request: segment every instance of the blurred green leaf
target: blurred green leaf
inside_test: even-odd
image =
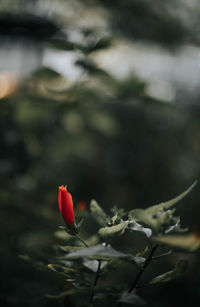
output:
[[[61,293],[55,295],[49,294],[46,295],[47,298],[56,299],[63,298],[70,295],[74,295],[78,294],[87,293],[91,290],[90,289],[89,287],[81,287],[77,288],[74,288],[70,290],[61,292]]]
[[[74,278],[76,275],[76,270],[72,268],[67,267],[62,265],[56,264],[48,264],[48,268],[53,271],[58,273],[69,277],[70,278]]]
[[[62,258],[65,259],[73,259],[86,258],[99,259],[99,260],[107,258],[109,259],[116,258],[126,258],[130,257],[126,254],[121,252],[114,249],[110,246],[105,247],[105,246],[99,244],[99,245],[94,246],[86,248],[83,249],[79,251],[73,252]]]
[[[59,50],[72,51],[78,49],[83,49],[83,46],[80,44],[79,44],[72,42],[64,40],[52,39],[48,41],[48,42],[52,48],[58,49]]]
[[[92,60],[86,59],[80,59],[76,61],[76,65],[80,66],[81,67],[87,71],[92,75],[96,75],[104,77],[110,78],[112,79],[109,74],[109,73],[102,69],[97,66]]]
[[[192,233],[193,234],[179,235],[169,235],[154,237],[153,239],[157,242],[159,243],[168,245],[177,249],[186,250],[184,251],[189,251],[193,252],[198,250],[199,248],[200,250],[200,238],[198,234]]]
[[[19,255],[19,258],[25,261],[27,261],[31,263],[34,267],[42,271],[46,270],[47,269],[47,265],[43,262],[42,261],[38,261],[32,258],[28,255]]]
[[[35,70],[32,74],[32,78],[34,78],[38,80],[38,81],[41,80],[49,80],[57,78],[62,76],[57,72],[51,68],[47,67],[40,67],[39,69]]]
[[[75,246],[59,246],[59,248],[63,251],[67,253],[69,253],[83,249],[85,247],[77,246],[79,247]]]
[[[101,226],[106,226],[107,224],[107,217],[104,211],[103,210],[95,200],[91,200],[90,205],[90,209],[92,217],[94,218],[97,223]]]
[[[180,259],[177,263],[174,269],[170,271],[160,275],[154,278],[150,283],[150,284],[161,283],[171,281],[177,278],[183,274],[186,270],[188,266],[188,260],[182,259]]]
[[[86,52],[84,53],[89,53],[100,50],[107,48],[111,46],[112,39],[109,37],[104,37],[100,38],[100,39],[90,43],[83,49],[82,50]]]
[[[144,300],[134,293],[128,293],[123,295],[122,295],[118,301],[118,302],[126,304],[137,305],[143,305],[147,303]]]

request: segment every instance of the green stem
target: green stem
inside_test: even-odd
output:
[[[140,279],[144,273],[147,267],[153,258],[153,256],[155,252],[159,245],[157,243],[154,247],[153,246],[149,255],[144,264],[139,271],[127,292],[127,294],[132,292],[137,286]],[[117,306],[120,307],[124,304],[122,303],[121,303]]]
[[[101,260],[98,260],[98,265],[94,280],[91,293],[88,305],[89,306],[91,305],[93,300],[94,294],[94,290],[97,284],[99,278],[101,266],[101,262],[102,264]],[[107,247],[108,245],[108,241],[105,246]]]
[[[172,251],[169,251],[167,252],[157,256],[152,257],[152,260],[156,260],[162,257],[168,256],[168,255],[172,254]]]
[[[86,242],[82,239],[81,238],[78,234],[74,235],[76,236],[76,238],[80,240],[85,246],[85,247],[89,247]]]
[[[158,246],[158,244],[156,244],[152,249],[149,255],[141,269],[139,271],[130,287],[128,291],[128,293],[131,293],[136,287],[140,279],[144,273],[147,267],[151,261],[156,250]]]
[[[98,265],[94,280],[91,293],[88,305],[90,306],[91,302],[92,303],[94,295],[94,288],[96,287],[98,280],[101,267],[101,260],[98,260]]]

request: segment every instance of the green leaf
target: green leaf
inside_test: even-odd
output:
[[[60,249],[65,252],[68,253],[74,252],[80,250],[84,248],[85,247],[77,246],[59,246]]]
[[[91,214],[92,216],[95,220],[100,226],[106,226],[107,224],[107,217],[104,211],[103,210],[95,200],[91,200],[90,207]]]
[[[59,78],[62,76],[59,73],[52,69],[48,67],[40,67],[39,69],[35,70],[32,74],[32,78],[34,78],[38,80],[53,80],[57,78]]]
[[[148,252],[149,248],[147,245],[144,249],[144,250],[140,251],[136,254],[137,255],[135,256],[142,257]]]
[[[192,189],[196,186],[197,182],[196,180],[188,189],[181,194],[174,198],[168,201],[164,202],[161,203],[156,205],[149,208],[150,212],[155,212],[159,209],[166,209],[164,210],[168,209],[174,205],[182,199],[188,194],[189,194]]]
[[[169,210],[168,209],[174,205],[184,197],[193,189],[196,184],[196,182],[194,182],[187,190],[178,196],[171,200],[166,202],[161,203],[157,205],[150,207],[146,209],[135,209],[129,212],[129,219],[132,220],[138,221],[148,226],[156,232],[162,232],[172,226],[177,226],[177,230],[181,230],[180,229],[177,224],[178,220],[172,215],[175,211],[175,209]],[[175,231],[175,227],[173,230]]]
[[[124,211],[124,209],[123,208],[119,208],[116,206],[115,206],[111,208],[111,212],[115,215],[113,216],[117,215],[119,219],[120,218],[121,219],[122,218],[126,215],[128,214]]]
[[[74,287],[73,289],[62,292],[56,295],[47,294],[46,297],[54,299],[63,298],[70,295],[75,295],[87,293],[91,293],[91,287],[85,287],[81,286],[83,287]],[[96,294],[97,293],[101,293],[108,296],[112,295],[112,293],[119,293],[119,291],[122,291],[123,286],[113,285],[115,286],[96,286],[94,290]],[[96,298],[96,296],[95,294],[95,298]],[[102,296],[101,297],[102,299]]]
[[[188,266],[188,260],[182,259],[178,261],[174,269],[170,271],[156,277],[150,282],[150,284],[161,283],[171,281],[177,278],[185,272]]]
[[[56,49],[70,51],[78,49],[82,49],[83,47],[82,45],[72,42],[64,40],[52,39],[49,42],[49,43],[51,47]]]
[[[107,37],[103,37],[101,38],[95,42],[90,44],[85,48],[85,52],[88,53],[96,51],[107,48],[108,47],[111,45],[111,38]]]
[[[48,268],[55,272],[56,272],[62,275],[67,276],[71,278],[71,277],[75,277],[76,270],[75,269],[60,265],[56,264],[48,264]]]
[[[143,305],[147,303],[144,300],[134,293],[128,293],[123,295],[122,295],[118,301],[118,302],[127,304],[136,305]]]
[[[87,287],[80,287],[78,288],[74,288],[70,290],[61,292],[61,293],[54,295],[50,294],[46,294],[46,297],[52,299],[56,299],[63,298],[70,295],[74,295],[87,293],[91,290]]]
[[[129,223],[128,227],[126,228],[129,230],[133,232],[141,232],[145,234],[148,238],[151,237],[152,234],[152,230],[150,228],[146,228],[141,225],[133,220],[132,219]]]
[[[110,77],[109,73],[102,69],[97,66],[95,62],[90,59],[80,59],[76,61],[76,65],[80,66],[81,67],[85,70],[92,75],[100,77],[102,77],[110,79]]]
[[[99,264],[99,261],[95,260],[84,259],[83,264],[83,265],[91,270],[91,271],[96,272],[98,268]],[[107,263],[107,261],[101,261],[101,262],[100,270],[104,269],[103,268]]]
[[[169,235],[154,237],[154,241],[174,247],[174,248],[192,252],[194,252],[199,249],[200,249],[200,238],[197,234],[193,233],[192,234],[180,235]]]
[[[129,257],[128,261],[130,261],[134,263],[138,266],[140,267],[145,261],[146,259],[143,257],[139,256],[129,255]]]
[[[110,246],[105,247],[105,246],[99,244],[99,245],[94,246],[86,248],[83,249],[79,251],[73,252],[62,258],[65,259],[72,259],[87,258],[96,259],[100,260],[116,258],[126,258],[130,257],[128,255],[114,249]]]
[[[32,259],[29,255],[25,254],[27,255],[19,255],[19,258],[25,261],[30,262],[33,266],[41,271],[43,271],[47,269],[47,267],[45,263],[41,261],[36,261],[38,260]]]
[[[115,226],[101,228],[98,232],[101,237],[105,239],[109,239],[115,237],[115,236],[119,236],[123,234],[127,226],[127,223],[124,222],[117,225],[113,225]]]
[[[173,217],[173,225],[169,225],[167,229],[165,229],[164,233],[166,234],[170,233],[179,232],[184,232],[188,231],[188,228],[181,228],[180,221],[180,217]]]
[[[107,273],[111,274],[111,272],[123,267],[123,265],[125,265],[127,264],[123,261],[127,258],[124,259],[117,258],[113,259],[112,259],[109,261],[107,263],[102,269],[101,275],[103,274],[107,274]]]
[[[171,223],[173,219],[173,215],[172,217],[173,212],[172,210],[164,211],[163,209],[159,209],[155,212],[153,213],[148,209],[152,209],[150,208],[145,210],[141,209],[137,209],[133,210],[129,213],[129,218],[132,220],[138,221],[150,227],[155,232],[164,231],[164,228],[169,226]]]

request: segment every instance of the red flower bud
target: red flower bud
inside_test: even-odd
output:
[[[59,185],[58,202],[60,211],[64,220],[70,228],[72,226],[74,222],[74,217],[73,202],[71,194],[67,191],[67,186],[62,186],[64,185],[60,186]]]

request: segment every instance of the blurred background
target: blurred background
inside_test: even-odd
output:
[[[178,195],[200,177],[200,18],[200,4],[198,0],[154,0],[79,0],[1,0],[0,5],[0,204],[1,243],[0,250],[1,275],[0,300],[1,306],[63,306],[63,300],[50,300],[44,296],[48,293],[57,293],[64,288],[64,279],[49,271],[40,271],[19,258],[19,254],[27,254],[40,261],[54,255],[53,244],[64,241],[54,234],[58,225],[64,225],[57,206],[57,185],[66,184],[73,196],[75,207],[83,200],[88,205],[92,198],[96,199],[108,213],[110,208],[115,205],[123,208],[127,211],[137,207],[144,208]],[[200,282],[199,260],[197,256],[186,255],[192,261],[188,272],[183,278],[169,284],[143,289],[142,294],[152,306],[177,306],[182,300],[182,305],[193,304],[197,306],[200,302],[199,290]],[[192,231],[199,231],[200,210],[199,205],[199,184],[194,191],[182,201],[178,211],[182,218],[183,226],[188,225]],[[152,265],[147,272],[147,277],[171,269],[176,261],[176,255],[170,257],[163,263]],[[86,227],[93,231],[92,220]],[[127,279],[128,270],[121,278]],[[124,245],[122,238],[118,248]]]

